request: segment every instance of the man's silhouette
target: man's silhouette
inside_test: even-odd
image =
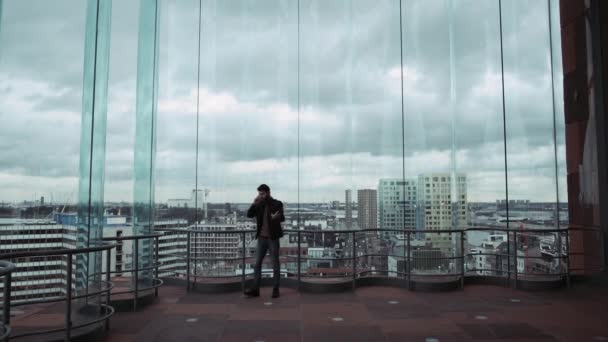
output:
[[[273,264],[273,287],[272,298],[279,297],[280,270],[279,251],[280,247],[279,240],[283,235],[283,231],[281,226],[281,222],[285,221],[282,202],[275,199],[271,196],[269,185],[263,184],[257,188],[258,194],[247,213],[247,217],[251,218],[255,217],[257,221],[257,229],[256,236],[257,242],[256,261],[254,269],[254,274],[255,278],[253,287],[245,291],[245,295],[251,297],[255,297],[259,296],[259,292],[261,277],[261,271],[262,263],[267,251],[270,251]]]

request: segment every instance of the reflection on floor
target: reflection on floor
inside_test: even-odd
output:
[[[355,293],[327,294],[301,294],[289,289],[283,289],[281,298],[271,300],[270,289],[264,288],[260,297],[252,299],[242,298],[239,293],[223,294],[211,294],[187,293],[183,287],[165,286],[161,288],[158,302],[137,313],[119,313],[112,320],[112,326],[108,341],[366,341],[477,341],[484,340],[553,341],[590,341],[608,339],[608,289],[599,285],[578,285],[570,290],[531,293],[490,286],[467,286],[465,290],[441,293],[419,293],[395,288],[375,287],[359,288]]]

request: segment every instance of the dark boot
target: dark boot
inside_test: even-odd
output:
[[[279,289],[278,288],[274,288],[276,289],[273,289],[272,294],[272,298],[276,298],[280,297]]]

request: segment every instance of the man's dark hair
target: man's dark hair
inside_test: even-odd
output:
[[[269,186],[265,184],[261,184],[257,189],[257,191],[271,192],[270,191],[270,190]]]

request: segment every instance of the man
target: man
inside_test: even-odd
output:
[[[269,185],[263,184],[257,188],[258,194],[247,213],[247,217],[251,218],[255,217],[257,221],[257,230],[256,234],[257,244],[256,261],[254,269],[254,287],[245,291],[245,295],[251,297],[258,297],[261,278],[261,270],[263,259],[269,249],[273,265],[273,285],[272,298],[279,297],[280,268],[279,253],[279,240],[284,234],[280,223],[285,221],[282,202],[275,199],[271,196]]]

